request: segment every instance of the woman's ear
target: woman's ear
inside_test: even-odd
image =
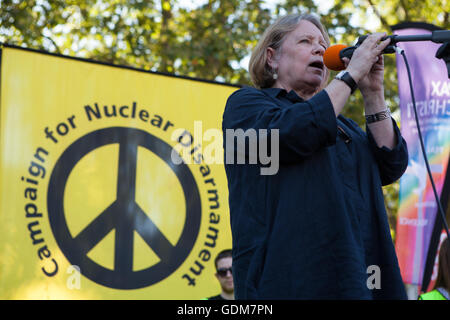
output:
[[[275,49],[268,47],[266,50],[267,59],[267,63],[271,68],[275,70],[277,69],[277,65],[275,57],[276,53]]]

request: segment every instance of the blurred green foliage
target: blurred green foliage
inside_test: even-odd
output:
[[[0,42],[57,53],[161,72],[220,81],[236,84],[250,84],[250,78],[246,69],[250,52],[267,26],[279,16],[288,13],[314,12],[318,14],[329,33],[332,43],[352,44],[359,35],[374,32],[392,33],[390,26],[406,21],[426,22],[448,30],[450,23],[450,0],[305,0],[301,1],[287,0],[270,1],[242,0],[207,0],[191,1],[163,0],[157,1],[133,0],[0,0]],[[387,102],[398,119],[398,102],[397,79],[394,56],[385,56],[385,93]],[[398,200],[398,182],[384,188],[387,209],[392,229],[395,229]],[[353,119],[363,127],[364,123],[361,94],[357,93],[349,99],[344,115]]]

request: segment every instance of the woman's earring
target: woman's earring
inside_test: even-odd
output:
[[[273,74],[273,79],[276,80],[278,79],[278,75],[275,70]]]

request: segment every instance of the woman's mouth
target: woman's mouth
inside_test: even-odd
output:
[[[324,68],[324,63],[321,61],[315,61],[311,63],[310,62],[309,67],[311,67],[315,69],[320,70],[322,72]]]

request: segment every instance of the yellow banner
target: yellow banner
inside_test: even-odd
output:
[[[227,97],[237,88],[229,86],[179,78],[13,48],[3,47],[1,59],[0,151],[0,299],[199,299],[218,294],[220,287],[215,277],[214,259],[221,250],[231,248],[227,185],[223,164],[211,160],[222,158],[221,117]]]

